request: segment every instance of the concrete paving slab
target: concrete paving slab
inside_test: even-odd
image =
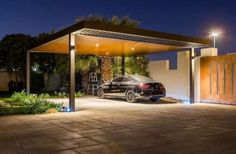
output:
[[[236,149],[235,141],[236,139],[236,106],[208,104],[203,104],[197,103],[192,105],[178,104],[149,104],[148,101],[136,103],[128,103],[123,100],[103,99],[98,99],[95,97],[85,97],[76,99],[76,106],[77,112],[69,113],[62,113],[35,115],[21,115],[0,117],[0,154],[31,153],[39,153],[80,154],[94,153],[113,154],[123,153],[124,154],[147,154],[158,153],[173,154],[177,153],[186,154],[205,154],[209,153],[220,154],[230,154],[235,153]],[[68,99],[54,99],[55,102],[63,102],[67,105]]]

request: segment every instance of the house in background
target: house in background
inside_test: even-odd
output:
[[[194,86],[195,102],[206,102],[215,103],[232,104],[236,104],[236,54],[220,55],[218,56],[217,48],[206,48],[201,50],[200,56],[194,58],[193,62],[194,66]],[[189,91],[190,77],[189,66],[189,51],[177,52],[177,69],[169,69],[169,60],[164,60],[150,61],[148,68],[151,77],[159,82],[163,83],[166,88],[167,96],[171,97],[185,101],[189,101],[190,94]]]
[[[236,54],[218,55],[217,48],[206,48],[201,50],[201,55],[194,58],[194,84],[195,102],[206,102],[215,103],[232,104],[236,104]],[[150,61],[148,67],[148,71],[150,72],[150,76],[157,81],[163,83],[166,88],[167,96],[184,101],[189,101],[190,96],[189,89],[190,85],[189,58],[189,51],[182,51],[177,53],[177,69],[170,69],[170,64],[169,60],[160,60]],[[9,91],[8,83],[11,81],[15,81],[15,77],[14,73],[8,73],[6,69],[0,69],[0,91]],[[49,76],[47,90],[52,91],[58,90],[60,86],[60,76],[55,74],[50,74]]]

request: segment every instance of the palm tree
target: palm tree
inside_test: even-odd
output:
[[[82,56],[76,55],[75,60],[75,70],[77,73],[80,72],[82,76],[82,86],[84,89],[85,90],[87,86],[88,80],[88,75],[90,71],[94,71],[97,72],[98,65],[98,61],[97,57],[93,56]],[[56,72],[60,74],[61,74],[62,78],[63,78],[62,85],[66,84],[66,78],[68,74],[69,70],[68,55],[56,55]]]
[[[85,91],[88,83],[89,73],[91,71],[97,72],[98,65],[98,61],[97,57],[93,56],[76,56],[76,59],[75,68],[78,73],[80,70],[82,77],[82,87]]]
[[[86,17],[78,17],[76,20],[76,22],[84,21],[91,21],[104,23],[113,25],[117,25],[129,27],[135,28],[138,27],[139,23],[138,21],[131,19],[127,16],[122,17],[120,18],[116,16],[112,16],[111,18],[108,18],[104,16],[98,15],[90,15]],[[110,81],[112,78],[113,74],[112,70],[115,70],[113,69],[112,68],[112,61],[113,61],[111,56],[102,56],[100,57],[101,61],[101,74],[102,80],[103,82]]]
[[[147,58],[144,56],[133,56],[131,57],[126,57],[125,63],[126,67],[126,72],[129,74],[136,74],[148,76],[149,74],[149,72],[147,70],[148,62],[149,62]]]

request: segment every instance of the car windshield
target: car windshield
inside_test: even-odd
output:
[[[151,78],[146,76],[140,75],[130,75],[130,77],[139,82],[152,82],[155,81]]]

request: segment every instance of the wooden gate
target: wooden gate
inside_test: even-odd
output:
[[[236,106],[236,55],[222,55],[224,56],[203,57],[201,59],[201,90],[200,94],[201,102],[223,103],[226,104],[235,104]]]

